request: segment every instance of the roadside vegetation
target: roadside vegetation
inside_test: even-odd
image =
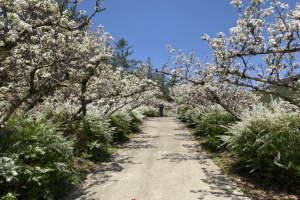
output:
[[[178,118],[185,122],[201,145],[208,153],[215,162],[232,180],[238,184],[243,191],[253,199],[296,199],[300,198],[300,138],[299,115],[288,108],[283,101],[276,100],[269,104],[257,103],[249,110],[245,110],[242,114],[239,120],[234,120],[232,115],[219,106],[199,107],[180,106],[178,109]]]
[[[41,113],[24,117],[12,116],[0,130],[0,149],[4,156],[0,160],[1,171],[0,188],[1,199],[47,199],[50,197],[54,199],[60,199],[68,194],[72,188],[83,181],[88,173],[94,170],[100,162],[108,158],[119,146],[130,139],[134,133],[139,131],[144,118],[148,116],[153,116],[154,108],[150,107],[142,107],[131,112],[127,112],[121,111],[107,117],[91,112],[86,117],[81,120],[62,126],[61,115],[68,114],[65,112],[61,113],[60,109],[50,108]]]

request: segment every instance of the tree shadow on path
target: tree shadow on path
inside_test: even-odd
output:
[[[205,187],[198,190],[190,190],[191,193],[199,193],[200,197],[197,199],[223,199],[242,200],[249,199],[244,196],[242,192],[221,172],[219,168],[212,166],[212,161],[201,148],[201,146],[195,142],[194,144],[189,141],[195,141],[192,135],[188,133],[177,133],[173,139],[183,141],[188,143],[182,145],[187,151],[187,153],[179,153],[177,152],[164,154],[160,160],[168,160],[173,163],[177,163],[186,162],[190,161],[195,160],[199,162],[199,169],[200,167],[204,178],[199,179],[204,183]],[[197,174],[194,175],[197,176]]]
[[[86,197],[87,193],[90,196],[95,194],[95,192],[87,191],[90,188],[96,185],[100,185],[110,181],[117,182],[117,180],[113,179],[112,175],[111,174],[115,172],[122,172],[123,168],[122,164],[136,164],[131,161],[132,157],[121,156],[117,153],[118,154],[115,154],[105,161],[101,163],[101,165],[92,173],[88,175],[85,185],[87,186],[83,187],[75,187],[71,193],[71,195],[64,199],[66,200],[79,199],[85,200],[84,199],[91,199]]]
[[[119,148],[126,151],[121,154],[117,152],[109,158],[101,163],[99,167],[92,173],[88,175],[84,185],[84,187],[77,187],[73,189],[73,191],[69,197],[65,198],[65,200],[78,199],[90,199],[89,197],[97,193],[89,191],[89,188],[109,182],[117,182],[118,180],[113,178],[112,174],[117,173],[121,173],[124,169],[125,165],[134,165],[142,163],[137,163],[133,161],[134,157],[131,156],[130,151],[132,150],[145,149],[158,148],[152,144],[158,136],[154,136],[147,134],[143,132],[138,132],[131,141],[124,144]]]
[[[219,199],[225,198],[235,200],[244,200],[249,199],[239,191],[237,186],[235,185],[223,174],[214,170],[209,170],[206,168],[202,168],[202,170],[207,178],[202,178],[201,181],[207,184],[210,187],[207,189],[191,190],[192,193],[199,193],[200,195],[201,196],[197,199],[207,199],[206,197],[212,195]]]

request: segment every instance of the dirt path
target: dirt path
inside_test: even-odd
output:
[[[99,200],[131,200],[135,198],[139,200],[190,200],[205,199],[209,200],[218,199],[247,199],[238,188],[223,175],[218,168],[201,150],[197,145],[193,138],[179,121],[174,118],[150,118],[144,122],[141,133],[135,135],[132,141],[126,144],[106,163],[92,174],[90,174],[82,188],[75,190],[67,200],[76,199]]]

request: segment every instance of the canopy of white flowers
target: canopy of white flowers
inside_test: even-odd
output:
[[[300,108],[299,95],[289,95],[292,93],[298,94],[300,89],[299,84],[299,63],[297,60],[297,54],[300,50],[299,44],[300,32],[300,3],[295,3],[295,9],[290,9],[289,5],[278,0],[252,0],[243,2],[249,6],[244,7],[241,0],[232,0],[231,3],[237,10],[240,14],[236,26],[230,29],[230,35],[226,36],[223,32],[217,34],[217,38],[211,38],[206,33],[201,38],[205,40],[213,51],[213,62],[211,63],[205,60],[202,62],[191,53],[187,57],[181,50],[175,57],[174,65],[166,64],[163,69],[164,73],[169,74],[190,85],[184,85],[180,84],[173,88],[173,97],[179,101],[188,101],[191,103],[206,104],[207,102],[220,104],[224,108],[232,113],[236,112],[236,104],[242,101],[243,105],[250,105],[253,100],[256,93],[276,95]],[[170,54],[174,54],[175,50],[168,46],[167,48]],[[278,87],[285,91],[290,91],[289,93],[279,92]],[[183,99],[184,96],[188,96],[187,98]]]
[[[76,105],[78,109],[70,120],[80,119],[86,115],[88,105],[107,108],[107,113],[123,108],[132,109],[143,103],[150,103],[159,92],[155,83],[147,79],[143,68],[134,74],[125,73],[122,69],[113,70],[109,62],[113,54],[113,47],[109,44],[113,39],[109,33],[103,31],[100,25],[97,32],[87,31],[93,16],[97,13],[102,11],[100,0],[95,0],[95,11],[82,22],[70,17],[70,11],[66,9],[66,1],[62,1],[60,5],[56,0],[0,0],[0,124],[4,124],[13,113],[20,114],[26,113],[33,108],[43,106],[44,100],[50,100],[54,103],[65,102]],[[74,5],[81,1],[73,1]]]

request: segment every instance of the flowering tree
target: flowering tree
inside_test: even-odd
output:
[[[124,109],[130,111],[142,105],[150,105],[154,103],[158,95],[161,95],[158,85],[153,81],[147,78],[144,68],[136,74],[132,74],[124,71],[120,68],[114,73],[112,73],[113,79],[108,86],[108,91],[104,97],[104,101],[107,106],[106,114],[111,114],[115,112],[120,109]]]
[[[221,84],[217,87],[212,87],[207,84],[206,86],[196,85],[189,83],[185,84],[178,84],[171,88],[171,94],[177,104],[182,104],[196,106],[208,106],[212,105],[217,104],[224,108],[228,112],[232,114],[235,118],[239,118],[239,115],[245,107],[249,107],[255,100],[255,95],[250,92],[234,86],[230,86],[228,83]]]
[[[125,106],[130,101],[135,105],[144,96],[149,97],[149,93],[155,97],[151,91],[156,91],[153,83],[148,81],[146,75],[142,76],[130,75],[121,70],[113,70],[109,62],[113,54],[113,49],[110,44],[113,39],[108,33],[103,32],[103,27],[99,26],[99,30],[95,33],[88,31],[86,27],[90,24],[91,18],[98,12],[102,11],[99,0],[96,1],[94,13],[89,17],[85,17],[83,22],[78,22],[65,7],[69,1],[63,1],[59,4],[55,1],[40,1],[35,0],[29,1],[15,1],[3,0],[0,4],[1,21],[0,28],[2,36],[0,43],[1,58],[0,63],[0,124],[5,123],[13,113],[24,114],[48,98],[62,102],[67,100],[79,108],[69,120],[81,120],[86,114],[88,104],[109,105],[111,109],[113,101],[119,103],[114,103],[114,109]],[[74,1],[75,5],[80,1]]]
[[[1,76],[0,85],[0,98],[1,102],[0,109],[0,124],[5,121],[20,107],[25,111],[29,110],[46,96],[58,89],[65,86],[65,82],[69,80],[70,74],[75,71],[70,69],[70,64],[84,54],[84,50],[81,51],[81,55],[78,54],[78,50],[82,49],[83,37],[84,33],[83,28],[89,25],[91,19],[96,13],[101,11],[99,0],[96,1],[96,7],[93,14],[83,22],[79,24],[74,20],[69,18],[69,11],[64,9],[64,2],[60,4],[53,0],[49,1],[42,1],[38,0],[26,1],[19,0],[15,1],[9,0],[0,1],[0,49],[1,53],[0,64],[0,72]]]
[[[230,3],[240,12],[240,16],[237,22],[237,26],[230,29],[231,35],[227,38],[224,33],[219,33],[217,38],[210,39],[208,35],[203,35],[202,38],[207,41],[214,52],[214,61],[215,73],[219,75],[221,79],[229,83],[239,86],[247,87],[257,91],[278,96],[295,105],[300,106],[298,95],[294,96],[288,95],[278,91],[275,87],[281,87],[294,92],[299,92],[299,64],[296,59],[297,52],[299,52],[300,4],[297,2],[294,10],[289,10],[289,5],[276,0],[269,1],[269,6],[262,0],[251,0],[249,6],[243,9],[242,0],[234,0]]]
[[[187,104],[195,106],[200,106],[198,105],[206,106],[214,104],[218,104],[224,108],[227,111],[237,118],[242,109],[251,105],[256,100],[256,95],[244,88],[238,87],[232,84],[224,82],[218,75],[215,67],[206,62],[203,66],[199,59],[194,57],[194,53],[192,51],[188,57],[180,50],[175,59],[174,67],[170,67],[166,64],[163,68],[163,73],[170,75],[174,78],[177,78],[180,82],[171,88],[171,97],[179,104]],[[173,54],[175,50],[168,46],[169,54]]]
[[[299,107],[300,105],[298,95],[293,96],[280,92],[275,88],[282,87],[295,92],[299,92],[299,63],[296,62],[296,53],[300,50],[298,40],[300,23],[299,19],[300,7],[300,3],[296,4],[295,10],[288,11],[289,7],[288,5],[277,0],[271,0],[269,6],[262,0],[251,0],[250,5],[243,9],[242,0],[234,0],[230,2],[240,12],[240,16],[237,22],[237,26],[230,29],[231,35],[227,38],[223,32],[218,34],[217,38],[211,38],[206,34],[202,35],[202,39],[208,42],[213,51],[213,64],[205,60],[203,66],[198,58],[194,58],[193,51],[188,58],[184,53],[180,51],[174,62],[174,68],[166,65],[163,70],[166,73],[188,82],[193,85],[190,89],[185,86],[176,86],[173,90],[173,94],[178,97],[183,94],[183,90],[188,91],[189,97],[197,97],[189,102],[207,103],[207,101],[217,103],[233,114],[237,110],[229,104],[235,104],[242,101],[245,106],[251,104],[254,94],[252,90],[268,94],[274,94]],[[174,51],[169,46],[170,56]]]
[[[56,96],[57,99],[65,99],[61,97],[68,95],[67,101],[71,101],[73,105],[77,107],[77,110],[72,117],[67,120],[69,121],[77,120],[83,118],[86,114],[88,107],[92,106],[94,109],[103,110],[105,115],[109,115],[121,109],[131,110],[143,104],[151,103],[160,92],[155,82],[152,81],[147,78],[145,73],[141,72],[137,74],[128,73],[121,68],[114,70],[111,65],[101,63],[93,72],[93,76],[88,73],[81,73],[82,77],[78,77],[80,73],[76,73],[77,77],[72,80],[72,87],[67,87],[57,91]]]
[[[68,10],[63,9],[63,6],[56,3],[56,1],[9,1],[7,2],[2,2],[1,12],[3,13],[1,20],[3,23],[1,28],[3,36],[0,46],[2,46],[1,50],[5,51],[2,55],[0,71],[2,75],[1,80],[1,91],[0,93],[2,114],[0,122],[2,123],[8,119],[20,106],[24,112],[29,110],[45,97],[49,95],[59,88],[66,87],[66,83],[77,69],[83,66],[75,62],[84,56],[87,51],[82,45],[90,39],[82,29],[88,25],[92,16],[101,11],[97,0],[95,11],[90,18],[80,24],[76,23],[73,19],[69,19]],[[101,40],[98,50],[98,57],[102,61],[108,58],[105,45]],[[110,41],[112,39],[105,35],[102,40]],[[100,62],[94,59],[94,62]]]

